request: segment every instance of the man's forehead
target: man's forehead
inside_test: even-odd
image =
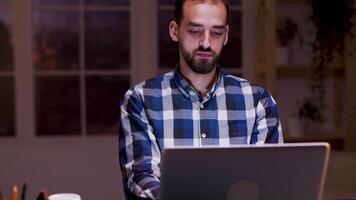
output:
[[[204,3],[212,3],[210,4],[224,3],[224,1],[222,0],[183,0],[183,3],[186,4],[186,3],[189,4]]]
[[[224,5],[225,7],[224,1],[222,0],[184,0],[183,3],[183,7],[186,6],[190,6],[198,4],[205,4],[216,5],[216,6],[220,4],[220,5]]]
[[[191,0],[187,0],[186,4],[183,5],[183,15],[182,20],[186,23],[193,24],[191,23],[203,25],[208,22],[211,26],[221,26],[226,25],[227,17],[227,12],[225,8],[225,6],[222,1],[219,1],[220,3],[213,4],[212,1],[192,0]],[[196,2],[194,3],[188,3],[189,2]]]

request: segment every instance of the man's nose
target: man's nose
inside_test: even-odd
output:
[[[205,30],[204,33],[201,38],[199,44],[200,47],[204,49],[209,49],[211,47],[211,43],[210,32],[209,30]]]

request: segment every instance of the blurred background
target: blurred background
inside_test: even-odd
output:
[[[139,82],[174,69],[178,58],[177,45],[169,39],[168,24],[172,18],[175,0],[0,0],[0,191],[9,198],[13,184],[21,186],[25,181],[28,185],[28,199],[35,199],[41,189],[46,189],[51,193],[72,192],[81,194],[83,199],[122,199],[123,195],[118,158],[117,137],[120,99],[128,88]],[[231,6],[229,42],[223,51],[220,63],[225,71],[247,79],[268,89],[277,101],[286,142],[309,142],[328,141],[333,149],[324,195],[325,199],[330,198],[356,196],[356,176],[350,176],[350,172],[356,168],[356,75],[355,1],[349,0],[228,0]]]

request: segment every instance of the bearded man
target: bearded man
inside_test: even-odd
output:
[[[169,24],[169,33],[173,41],[177,42],[179,47],[179,60],[175,70],[158,77],[145,81],[128,90],[121,104],[121,113],[119,135],[119,159],[122,172],[126,199],[157,199],[159,195],[160,181],[160,165],[161,153],[164,149],[185,146],[201,147],[214,145],[227,147],[231,145],[244,144],[283,143],[282,131],[276,104],[268,91],[243,79],[224,72],[218,64],[219,56],[223,48],[228,42],[229,24],[228,26],[229,6],[225,0],[177,0],[175,7],[175,19]],[[190,163],[182,163],[183,166]]]

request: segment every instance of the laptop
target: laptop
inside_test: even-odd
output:
[[[330,148],[329,143],[291,143],[287,144],[270,144],[253,146],[210,147],[165,149],[162,154],[161,169],[161,177],[160,200],[166,200],[263,200],[320,200],[322,194],[329,156]]]

